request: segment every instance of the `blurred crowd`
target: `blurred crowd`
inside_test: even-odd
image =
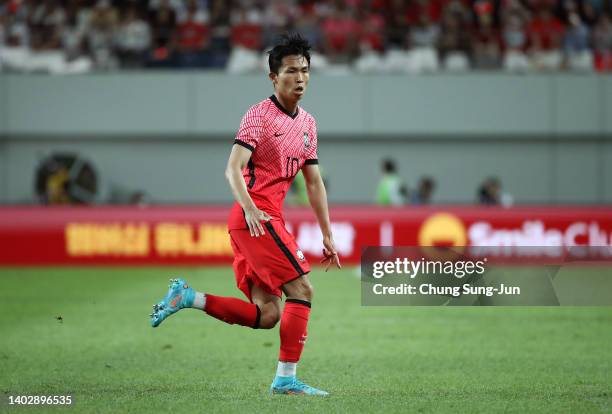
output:
[[[376,189],[375,198],[375,204],[382,206],[399,206],[408,204],[417,205],[427,205],[432,204],[437,184],[434,178],[430,176],[421,176],[415,188],[409,188],[400,174],[395,160],[391,158],[386,158],[381,161],[381,171],[382,175]],[[514,204],[514,197],[509,193],[503,190],[501,180],[494,175],[483,180],[478,186],[476,192],[475,202],[480,205],[487,206],[500,206],[509,207]],[[305,201],[302,205],[307,205]]]
[[[315,46],[311,64],[314,70],[333,72],[382,73],[411,73],[497,69],[517,72],[557,70],[612,71],[612,0],[243,0],[0,0],[0,70],[33,72],[76,73],[123,68],[217,68],[233,73],[245,73],[265,69],[265,51],[282,32],[299,32]]]

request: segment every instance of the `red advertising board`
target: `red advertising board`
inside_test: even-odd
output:
[[[232,254],[226,227],[229,206],[160,206],[156,207],[88,207],[82,208],[0,207],[0,265],[130,265],[181,264],[202,265],[231,263]],[[409,207],[387,208],[368,206],[333,206],[331,210],[333,231],[337,247],[344,263],[358,264],[362,247],[383,245],[408,246],[481,246],[510,258],[519,254],[515,247],[526,246],[566,247],[573,246],[612,246],[612,207]],[[321,256],[321,237],[315,217],[309,209],[286,209],[286,226],[295,236],[303,252],[316,264]]]

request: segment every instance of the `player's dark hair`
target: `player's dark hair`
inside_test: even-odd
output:
[[[299,55],[304,56],[310,67],[310,54],[311,44],[299,34],[295,33],[296,34],[288,34],[282,35],[278,44],[268,52],[269,56],[268,60],[270,72],[277,73],[282,65],[282,60],[285,56],[294,55]]]

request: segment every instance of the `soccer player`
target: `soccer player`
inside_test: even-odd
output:
[[[324,396],[329,393],[304,384],[296,378],[296,370],[307,336],[307,325],[310,313],[313,291],[308,275],[310,267],[294,238],[285,228],[282,207],[287,191],[296,174],[301,170],[305,178],[309,200],[318,220],[323,236],[323,253],[327,271],[332,264],[341,267],[331,232],[326,192],[318,166],[316,122],[312,116],[297,104],[307,89],[310,73],[309,43],[298,35],[284,37],[269,53],[269,76],[274,88],[274,95],[250,108],[243,118],[229,157],[225,174],[236,201],[231,210],[228,225],[231,242],[235,257],[233,267],[238,288],[245,294],[249,301],[194,291],[184,279],[172,279],[168,293],[154,308],[150,323],[155,327],[182,308],[196,308],[219,320],[252,328],[272,329],[280,320],[280,347],[278,368],[270,389],[272,394],[303,394]],[[287,298],[283,309],[281,300],[283,292]]]

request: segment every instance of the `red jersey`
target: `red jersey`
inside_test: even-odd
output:
[[[269,214],[273,220],[283,220],[282,208],[286,194],[296,174],[306,164],[318,164],[317,151],[317,131],[314,117],[298,106],[295,114],[290,114],[273,95],[269,98],[251,107],[244,116],[234,142],[252,151],[251,158],[243,171],[243,175],[249,193],[257,208]],[[248,228],[240,205],[236,202],[231,209],[228,226],[228,230]]]

